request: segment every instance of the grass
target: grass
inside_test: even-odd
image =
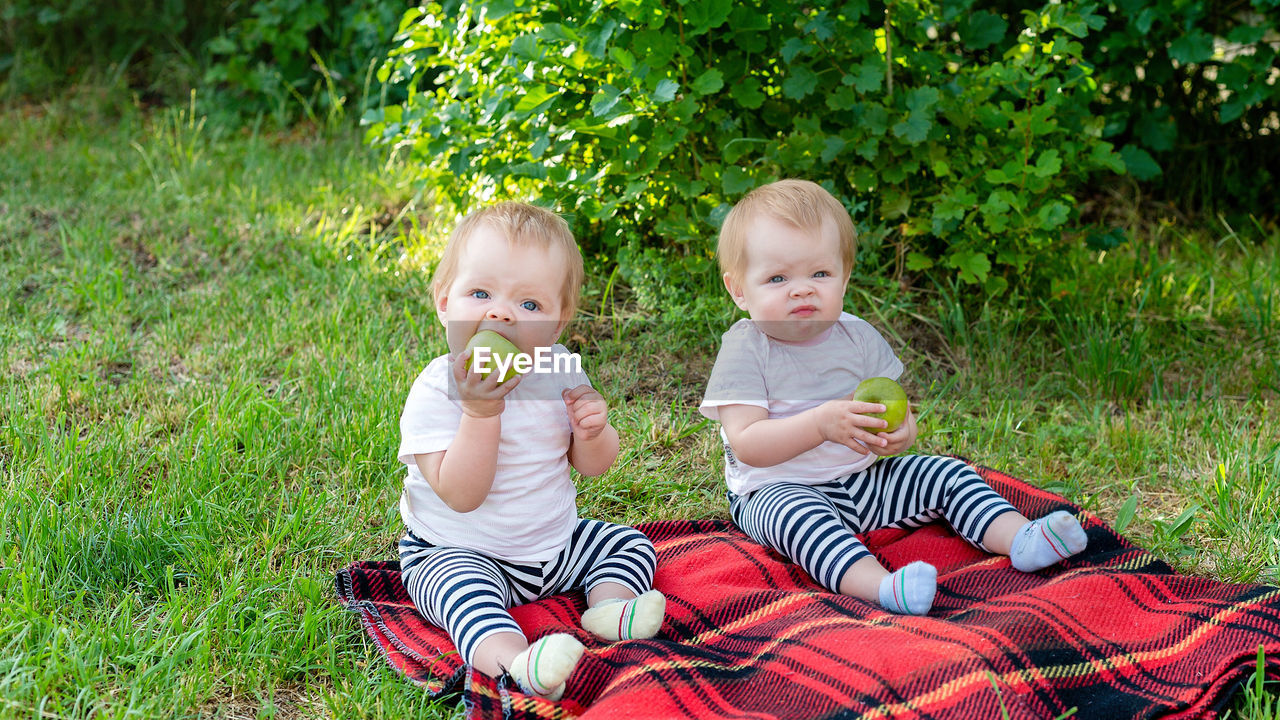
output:
[[[434,703],[390,671],[331,595],[333,572],[354,559],[393,558],[401,471],[394,462],[398,417],[411,377],[444,346],[420,270],[440,229],[426,192],[349,134],[305,126],[283,135],[212,127],[185,108],[144,115],[89,91],[72,102],[6,109],[0,120],[0,393],[0,717],[454,717],[456,704]],[[1186,228],[1152,219],[1134,243],[1104,256],[1082,252],[1062,259],[1083,290],[1075,297],[973,302],[962,288],[909,292],[867,267],[851,286],[850,308],[883,328],[907,364],[907,386],[922,420],[921,451],[960,454],[1066,494],[1184,571],[1231,581],[1276,583],[1280,570],[1280,437],[1276,423],[1280,349],[1274,314],[1280,282],[1280,235],[1273,226]],[[607,396],[625,443],[621,458],[606,475],[580,483],[582,513],[625,522],[725,514],[718,439],[696,410],[720,333],[734,316],[727,299],[704,300],[693,313],[643,313],[607,275],[591,279],[583,316],[566,334]],[[1276,718],[1276,697],[1259,674],[1230,707],[1231,718]]]

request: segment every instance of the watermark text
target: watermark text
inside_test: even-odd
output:
[[[564,373],[582,373],[581,355],[577,353],[555,353],[551,347],[537,347],[532,355],[525,353],[492,353],[489,347],[478,346],[473,349],[471,361],[473,370],[485,375],[496,370],[502,378],[512,369],[519,374],[525,374],[531,372],[539,374]]]

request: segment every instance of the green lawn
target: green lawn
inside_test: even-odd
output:
[[[0,717],[452,717],[460,712],[452,702],[434,706],[387,668],[331,594],[333,572],[354,559],[393,558],[401,471],[395,460],[399,414],[411,379],[444,345],[422,270],[442,225],[432,217],[430,198],[350,131],[270,133],[214,128],[178,109],[145,118],[89,92],[74,102],[0,112],[0,381]],[[1082,250],[1064,260],[1083,290],[1071,297],[962,303],[955,292],[901,291],[895,282],[853,281],[849,308],[883,328],[907,364],[906,386],[922,419],[921,451],[960,454],[1062,492],[1184,571],[1226,580],[1276,583],[1280,572],[1280,342],[1274,311],[1280,303],[1280,231],[1273,227],[1183,226],[1147,208],[1139,241],[1103,257]],[[721,332],[734,317],[727,299],[718,297],[661,314],[642,312],[599,273],[589,281],[583,318],[566,333],[610,403],[625,449],[610,473],[580,484],[582,513],[621,521],[725,514],[718,443],[695,409]],[[1273,695],[1250,688],[1233,706],[1231,717],[1276,718]]]

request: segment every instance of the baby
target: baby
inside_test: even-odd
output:
[[[915,527],[943,516],[967,541],[988,552],[1010,555],[1013,567],[1028,573],[1052,565],[1085,549],[1087,538],[1075,516],[1061,510],[1033,522],[1021,515],[962,461],[938,456],[902,456],[916,441],[917,424],[910,410],[899,428],[886,433],[887,422],[871,415],[886,411],[882,404],[852,401],[853,389],[868,376],[898,378],[904,367],[882,336],[867,322],[842,310],[854,258],[855,232],[846,208],[819,185],[803,180],[782,180],[753,190],[732,209],[722,227],[717,250],[725,286],[735,303],[749,315],[725,332],[700,410],[722,426],[731,514],[736,525],[757,542],[785,555],[831,591],[876,602],[891,612],[923,616],[931,608],[936,590],[936,568],[918,560],[890,574],[854,535],[880,527]]]
[[[419,612],[448,632],[465,662],[494,678],[508,672],[524,691],[558,701],[584,647],[570,634],[552,634],[530,644],[507,608],[578,588],[585,588],[589,608],[582,616],[582,627],[607,641],[654,636],[665,615],[665,597],[651,587],[657,558],[651,542],[634,528],[578,517],[569,465],[588,477],[601,474],[613,464],[619,450],[619,434],[609,423],[607,405],[565,347],[555,343],[575,312],[583,277],[582,257],[565,221],[550,211],[519,203],[503,203],[465,217],[452,234],[431,283],[436,311],[445,328],[450,354],[433,359],[413,383],[401,418],[400,460],[407,467],[399,511],[408,530],[399,545],[403,581]],[[480,330],[495,330],[530,358],[548,356],[554,359],[502,382],[493,360],[465,350],[469,339]]]

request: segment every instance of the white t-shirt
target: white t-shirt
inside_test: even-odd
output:
[[[415,463],[414,456],[447,450],[458,432],[462,410],[452,378],[448,356],[441,356],[429,363],[412,385],[401,419],[401,442],[397,456],[407,469],[400,505],[402,520],[418,536],[436,545],[473,549],[493,557],[514,562],[542,562],[552,559],[568,542],[577,523],[576,490],[571,479],[567,455],[571,438],[570,417],[561,396],[561,390],[591,383],[581,368],[553,373],[526,372],[517,387],[505,397],[495,476],[491,491],[479,508],[463,514],[448,507],[435,493]],[[567,348],[558,344],[551,348],[556,355],[569,355]]]
[[[699,411],[711,420],[719,420],[719,407],[727,405],[750,405],[767,409],[769,419],[789,417],[851,393],[866,378],[880,376],[898,379],[904,367],[883,337],[868,322],[844,312],[836,323],[820,339],[805,345],[781,343],[770,338],[750,319],[739,320],[725,334]],[[873,454],[859,455],[844,445],[829,441],[772,467],[760,468],[748,465],[735,457],[722,427],[720,431],[725,450],[725,476],[729,490],[741,496],[773,482],[789,482],[812,485],[828,482],[866,468],[877,459]]]

